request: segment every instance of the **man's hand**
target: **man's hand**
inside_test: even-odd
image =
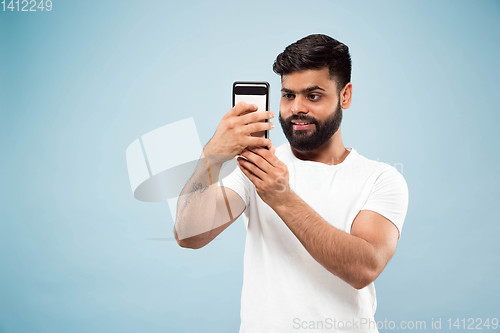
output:
[[[204,149],[206,155],[217,155],[224,156],[228,161],[239,154],[248,147],[267,147],[271,146],[271,140],[265,138],[253,136],[250,134],[257,132],[268,130],[274,128],[274,124],[270,122],[263,122],[274,117],[273,111],[257,111],[257,106],[253,104],[248,104],[241,101],[223,117],[213,137],[207,144]]]
[[[254,148],[246,149],[238,158],[239,166],[242,171],[256,187],[256,191],[263,201],[273,208],[287,201],[292,192],[289,185],[289,178],[287,166],[275,156],[275,146],[271,146],[269,150],[262,148]]]

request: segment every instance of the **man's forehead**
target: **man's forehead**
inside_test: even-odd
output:
[[[303,91],[309,88],[314,87],[318,87],[324,90],[336,89],[336,82],[330,78],[330,74],[328,68],[324,68],[322,69],[315,69],[299,71],[288,74],[282,76],[281,80],[282,88],[287,90],[298,91]]]

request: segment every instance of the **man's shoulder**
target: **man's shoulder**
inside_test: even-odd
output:
[[[351,151],[344,169],[355,173],[361,176],[359,172],[365,176],[375,176],[383,173],[396,174],[401,174],[399,170],[394,166],[388,163],[368,158],[360,153],[354,147],[346,147]],[[289,143],[286,142],[276,147],[276,155],[278,158],[286,163],[293,163],[294,160]],[[401,162],[396,164],[401,165]]]
[[[369,174],[376,177],[381,174],[390,174],[394,175],[398,174],[401,175],[400,171],[394,166],[388,163],[368,158],[361,154],[353,148],[354,156],[353,157],[352,169],[367,174]]]

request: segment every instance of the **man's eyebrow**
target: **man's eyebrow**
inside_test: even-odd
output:
[[[303,94],[305,94],[315,90],[319,90],[326,91],[326,90],[316,85],[304,89],[298,92],[298,93]],[[296,94],[297,92],[293,90],[286,88],[282,88],[281,90],[283,93]]]

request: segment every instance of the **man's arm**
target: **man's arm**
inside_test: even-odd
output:
[[[327,222],[295,193],[290,188],[288,182],[288,171],[285,164],[276,157],[273,150],[253,149],[242,154],[243,158],[238,158],[239,165],[244,174],[254,183],[258,194],[281,218],[310,254],[317,261],[333,274],[339,277],[357,289],[363,288],[376,279],[392,256],[396,248],[398,237],[398,230],[392,222],[377,213],[367,210],[361,210],[353,222],[350,234],[334,227]]]
[[[219,211],[219,217],[215,217],[208,231],[203,232],[199,231],[195,232],[193,236],[180,237],[176,230],[174,230],[175,237],[179,246],[187,248],[198,249],[208,244],[235,221],[243,212],[246,207],[244,202],[238,194],[231,189],[218,186],[215,189],[216,195],[215,193],[216,200],[215,204],[209,202],[208,205],[216,205],[216,211]],[[213,194],[207,193],[208,198],[213,197]],[[180,222],[176,222],[176,225],[183,224]],[[227,215],[223,212],[227,209]],[[209,222],[209,219],[205,219],[205,222]]]
[[[197,249],[203,247],[211,241],[238,218],[245,209],[245,204],[238,194],[231,189],[223,188],[218,185],[218,181],[220,170],[226,158],[220,156],[210,155],[205,147],[204,153],[200,159],[193,175],[184,187],[178,200],[177,205],[177,212],[174,233],[178,244],[182,247]]]
[[[350,234],[336,228],[326,221],[299,197],[294,192],[286,203],[272,207],[315,260],[325,267],[328,271],[342,279],[358,290],[363,288],[375,280],[383,270],[395,251],[398,238],[398,231],[395,225],[384,217],[372,211],[364,210],[359,212],[353,223]]]
[[[250,146],[269,146],[271,141],[265,138],[251,136],[252,133],[271,129],[273,125],[271,122],[263,122],[263,120],[273,118],[273,113],[269,111],[256,112],[257,106],[244,103],[239,103],[223,117],[214,135],[204,148],[203,153],[192,176],[182,190],[177,203],[177,210],[174,233],[178,244],[183,247],[199,248],[207,244],[241,215],[245,208],[245,204],[236,192],[218,185],[220,170],[224,162],[228,161]]]

